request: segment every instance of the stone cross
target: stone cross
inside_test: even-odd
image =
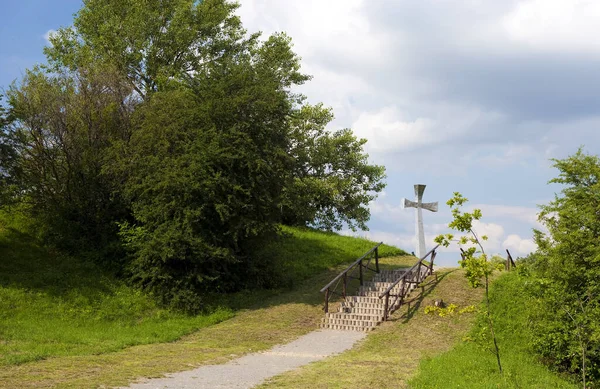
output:
[[[422,208],[434,212],[438,212],[438,202],[428,203],[423,203],[422,201],[423,195],[426,185],[420,184],[414,184],[415,196],[415,202],[405,199],[404,198],[402,204],[403,208],[407,208],[411,207],[416,208],[416,239],[417,237],[416,256],[421,259],[426,253],[422,214]]]

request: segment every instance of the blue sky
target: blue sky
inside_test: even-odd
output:
[[[352,128],[358,136],[368,139],[367,150],[373,162],[387,166],[387,189],[371,206],[370,231],[358,234],[414,251],[414,211],[400,208],[402,197],[413,198],[413,183],[427,184],[424,201],[440,201],[440,213],[423,212],[429,248],[434,236],[445,231],[451,214],[444,202],[459,190],[483,211],[484,218],[476,228],[489,236],[488,251],[501,254],[508,247],[515,257],[535,250],[530,229],[540,227],[536,221],[537,205],[548,202],[560,188],[546,184],[556,173],[549,158],[565,158],[583,145],[588,153],[600,154],[600,43],[596,38],[600,30],[600,2],[584,0],[475,0],[417,1],[377,0],[243,0],[239,13],[248,31],[263,31],[265,35],[283,30],[292,37],[296,51],[303,59],[303,69],[315,78],[300,89],[311,102],[321,102],[333,108],[337,117],[330,128]],[[44,60],[42,50],[47,32],[69,24],[81,1],[0,1],[0,87],[5,88],[26,69]],[[456,247],[440,254],[441,264],[450,265],[459,260]]]
[[[49,30],[55,30],[62,26],[72,25],[73,15],[81,6],[81,0],[59,0],[55,1],[39,0],[0,0],[0,43],[0,88],[6,88],[13,80],[22,76],[24,70],[44,61],[43,48],[47,42],[44,36]]]

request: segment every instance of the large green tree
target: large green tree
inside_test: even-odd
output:
[[[542,206],[539,218],[547,229],[547,233],[536,231],[535,236],[539,249],[535,256],[535,267],[538,281],[532,289],[536,294],[537,300],[534,305],[536,338],[535,346],[546,359],[562,370],[581,374],[584,383],[586,378],[597,383],[600,378],[600,160],[597,156],[586,154],[580,149],[577,153],[565,159],[553,161],[559,172],[558,176],[549,182],[562,185],[562,189],[549,204]]]
[[[0,107],[0,207],[13,202],[17,193],[16,176],[18,173],[17,157],[18,157],[14,139],[10,136],[10,132],[8,127],[12,120],[8,111],[2,104]],[[3,97],[0,94],[0,105],[2,101]]]
[[[187,87],[156,92],[139,108],[136,127],[126,152],[116,166],[126,178],[124,190],[131,202],[135,225],[123,225],[123,234],[132,253],[133,262],[130,269],[137,284],[152,291],[171,304],[188,309],[200,309],[201,293],[209,291],[227,291],[271,282],[268,265],[263,258],[253,258],[251,245],[275,230],[280,218],[279,202],[292,160],[287,152],[289,140],[287,127],[292,105],[288,97],[288,87],[305,79],[290,62],[297,61],[285,36],[277,35],[260,44],[254,41],[245,48],[209,65],[209,71],[196,73]]]
[[[300,58],[293,52],[290,38],[281,32],[266,38],[246,32],[235,12],[239,4],[223,0],[85,0],[71,27],[62,28],[50,38],[51,45],[45,49],[49,64],[28,72],[22,82],[9,89],[10,108],[15,120],[8,128],[8,138],[15,141],[18,162],[11,177],[20,177],[21,197],[31,203],[31,209],[56,241],[68,242],[75,248],[117,247],[124,242],[130,254],[123,268],[138,285],[157,294],[166,302],[192,310],[199,308],[199,294],[209,290],[228,290],[270,283],[268,262],[253,255],[253,245],[274,230],[279,222],[316,226],[323,229],[364,228],[369,217],[368,204],[383,187],[383,167],[370,165],[363,149],[365,140],[356,139],[348,129],[330,133],[325,128],[332,118],[331,112],[321,106],[302,106],[304,98],[293,90],[311,78],[300,71]],[[120,225],[120,241],[115,238]]]

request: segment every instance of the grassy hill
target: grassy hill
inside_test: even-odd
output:
[[[482,311],[472,310],[481,304],[483,289],[473,289],[469,287],[463,270],[454,269],[440,272],[437,282],[431,281],[424,292],[410,308],[405,307],[393,315],[391,320],[385,323],[356,347],[337,356],[322,360],[272,378],[260,386],[261,389],[274,388],[396,388],[435,389],[458,388],[545,388],[569,389],[578,387],[566,378],[550,372],[531,351],[529,346],[532,334],[527,329],[527,295],[523,292],[527,282],[515,272],[501,275],[492,285],[491,291],[499,344],[505,371],[504,375],[498,375],[495,356],[478,342],[474,341],[484,329],[485,321]],[[425,307],[432,306],[435,299],[442,299],[448,304],[455,304],[458,308],[451,314],[425,314]]]
[[[243,293],[219,301],[223,307],[204,314],[191,316],[161,308],[148,296],[132,288],[83,259],[72,257],[42,246],[28,233],[27,220],[18,215],[8,215],[3,213],[0,217],[0,367],[21,364],[52,357],[95,355],[112,352],[136,345],[171,342],[200,329],[233,318],[236,309],[249,306],[281,291],[259,291]],[[375,245],[369,241],[309,230],[284,227],[284,235],[265,248],[265,252],[281,257],[282,272],[292,280],[303,280],[358,257]],[[380,253],[385,256],[401,254],[402,250],[382,245]]]
[[[126,385],[140,377],[160,376],[166,373],[187,370],[199,365],[221,363],[248,353],[265,350],[314,330],[322,317],[322,295],[317,291],[350,262],[372,247],[374,242],[304,229],[284,228],[284,234],[264,250],[280,255],[282,270],[297,282],[292,289],[245,291],[220,300],[224,307],[202,315],[189,316],[168,311],[157,306],[152,299],[120,282],[89,263],[40,246],[20,226],[26,222],[1,215],[0,223],[0,388],[76,387],[89,388]],[[491,293],[497,318],[498,336],[506,372],[503,377],[495,373],[494,357],[475,342],[467,341],[481,331],[482,322],[472,310],[442,317],[425,313],[424,308],[439,298],[463,308],[480,304],[482,291],[469,288],[461,270],[448,270],[429,282],[424,293],[409,307],[401,310],[352,350],[271,379],[261,387],[319,387],[438,388],[458,387],[545,388],[575,388],[570,382],[548,371],[527,349],[531,335],[526,330],[526,300],[522,291],[525,282],[515,273],[503,275],[493,283]],[[416,260],[411,256],[392,256],[402,251],[388,246],[381,246],[382,266],[409,266]]]
[[[410,381],[411,387],[427,389],[442,388],[550,388],[565,389],[578,387],[567,377],[560,376],[549,371],[531,350],[533,333],[528,329],[528,306],[531,302],[525,292],[527,285],[527,277],[522,277],[516,271],[503,275],[493,282],[490,290],[491,310],[494,315],[495,327],[504,371],[503,375],[499,375],[495,356],[487,348],[482,346],[479,334],[487,334],[485,318],[480,314],[477,321],[463,341],[457,343],[453,349],[447,352],[422,361],[417,376]]]

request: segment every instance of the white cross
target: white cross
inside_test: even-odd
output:
[[[426,253],[422,214],[422,208],[434,212],[438,212],[438,202],[426,203],[422,203],[423,195],[426,185],[420,184],[414,184],[415,196],[415,202],[405,199],[404,198],[402,204],[403,208],[407,208],[411,207],[416,208],[416,239],[417,237],[416,256],[421,259]]]

